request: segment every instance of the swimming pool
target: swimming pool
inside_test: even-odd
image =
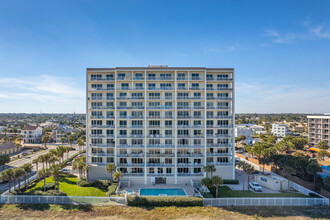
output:
[[[174,189],[140,189],[140,196],[186,196],[186,195],[185,191],[181,188],[176,188]]]

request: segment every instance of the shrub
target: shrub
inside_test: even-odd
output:
[[[205,198],[214,198],[214,197],[211,193],[207,193],[203,192],[200,194]]]
[[[115,195],[118,184],[117,183],[113,183],[112,185],[108,187],[108,192],[105,194],[108,196]]]
[[[67,194],[60,190],[59,191],[55,190],[49,190],[45,193],[47,193],[47,195],[62,196],[67,196]]]
[[[128,197],[128,205],[130,206],[145,207],[156,207],[173,206],[182,207],[199,206],[203,206],[203,202],[202,198],[196,197]]]
[[[49,190],[54,190],[55,188],[55,183],[51,182],[53,183],[47,183],[45,186],[46,191]]]
[[[239,180],[235,179],[224,179],[223,182],[223,184],[239,184]]]
[[[89,182],[84,180],[79,179],[77,183],[78,186],[83,187],[89,187],[93,185]]]
[[[97,180],[93,182],[92,181],[92,186],[100,189],[107,190],[111,182],[108,180]]]

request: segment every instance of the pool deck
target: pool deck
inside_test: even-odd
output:
[[[120,191],[124,191],[124,190],[128,191],[132,191],[135,192],[131,195],[134,195],[139,196],[139,189],[143,188],[144,189],[176,189],[180,188],[184,189],[184,190],[188,197],[189,196],[197,196],[198,194],[199,193],[195,193],[195,191],[193,187],[189,185],[164,184],[157,184],[153,185],[136,185],[128,187],[121,188]]]

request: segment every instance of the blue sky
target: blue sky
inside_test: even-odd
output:
[[[236,74],[236,109],[238,113],[263,113],[300,112],[313,113],[330,112],[330,1],[277,0],[273,1],[238,1],[178,0],[124,1],[51,0],[34,1],[0,0],[0,112],[74,112],[85,112],[85,71],[87,67],[144,66],[150,64],[164,64],[175,66],[234,67]]]

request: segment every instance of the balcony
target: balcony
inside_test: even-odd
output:
[[[156,173],[158,174],[153,173],[149,173],[146,175],[151,176],[160,176],[158,177],[165,176],[174,176],[174,174],[170,173]]]
[[[155,77],[149,77],[146,79],[151,81],[158,80],[156,81],[160,80],[164,80],[167,81],[174,80],[174,78],[172,77],[165,77],[157,76]]]
[[[99,98],[101,97],[93,97],[89,100],[94,101],[109,101],[107,100],[111,101],[109,100],[115,100],[115,98],[113,97]]]
[[[89,144],[89,147],[93,147],[104,148],[112,148],[116,146],[113,144]]]
[[[230,81],[234,78],[230,77],[208,77],[207,76],[206,81]]]
[[[200,128],[204,128],[204,125],[177,125],[177,129],[191,129]]]
[[[131,153],[129,154],[125,153],[127,154],[117,154],[118,157],[125,157],[123,158],[128,157],[135,157],[140,158],[145,156],[144,153],[139,154],[135,154]]]
[[[170,109],[174,109],[174,107],[172,106],[148,106],[148,109],[156,109],[163,110]]]
[[[233,90],[233,88],[227,87],[209,87],[205,90],[210,91],[224,91]]]
[[[231,148],[232,146],[232,144],[230,143],[217,143],[219,144],[215,143],[217,144],[207,144],[207,147],[210,148],[224,147],[228,147]]]
[[[91,152],[90,155],[95,156],[101,156],[110,157],[114,157],[114,153],[95,153]]]
[[[191,77],[190,80],[195,80],[199,81],[204,80],[204,77]]]
[[[150,96],[146,99],[149,100],[171,100],[175,99],[171,96],[163,96],[165,97],[156,96],[150,97]]]
[[[106,88],[101,87],[99,88],[90,88],[89,91],[113,91],[116,89],[114,87],[110,87]]]
[[[231,109],[231,106],[207,106],[207,109],[214,109],[227,110]]]
[[[207,115],[207,119],[231,119],[234,117],[231,115]]]
[[[119,110],[128,109],[126,110],[133,109],[143,109],[146,107],[142,106],[118,106],[117,109]]]
[[[108,77],[106,78],[91,78],[90,81],[112,81],[116,79],[113,77]]]
[[[173,148],[176,146],[174,145],[159,144],[149,144],[148,143],[147,148]]]
[[[113,125],[91,125],[91,128],[115,128],[115,126]]]
[[[190,88],[186,87],[178,87],[177,90],[188,90]]]
[[[92,110],[104,110],[102,109],[106,110],[115,109],[115,107],[113,106],[90,106],[89,109]]]
[[[207,128],[229,128],[227,129],[233,128],[233,125],[207,125]]]
[[[142,100],[145,98],[142,96],[129,97],[127,96],[119,96],[118,95],[117,100]]]
[[[190,87],[190,90],[205,90],[205,88],[197,87]]]
[[[142,145],[133,144],[135,145],[124,144],[120,144],[119,143],[118,148],[144,148],[145,146],[141,144]]]
[[[147,156],[150,157],[173,157],[176,155],[174,154],[160,153],[155,154],[149,153],[147,153]]]
[[[204,148],[204,146],[202,145],[185,145],[179,144],[178,146],[177,144],[177,148]]]
[[[89,118],[94,119],[113,119],[116,117],[114,115],[110,115],[108,116],[92,116]]]
[[[117,77],[117,80],[131,80],[131,77]]]
[[[229,137],[232,137],[232,134],[207,134],[207,138],[222,138],[227,137],[225,138]]]
[[[137,80],[144,80],[144,77],[135,77],[132,79]]]
[[[106,138],[104,137],[110,138],[114,138],[114,135],[112,134],[91,134],[88,136],[93,137],[101,137]]]
[[[144,167],[144,163],[118,163],[117,166],[120,167]]]
[[[204,119],[204,116],[202,115],[198,116],[200,115],[193,116],[187,115],[178,115],[177,118],[180,119]]]
[[[229,101],[233,99],[229,97],[224,96],[226,97],[220,97],[222,96],[218,97],[209,96],[205,98],[208,100],[220,100]]]
[[[174,164],[166,163],[147,163],[147,166],[150,167],[174,167]]]
[[[207,153],[208,158],[209,157],[222,156],[232,156],[232,153]]]
[[[118,135],[117,138],[144,138],[144,135]]]
[[[181,176],[203,176],[203,174],[201,173],[179,173],[176,175]]]
[[[148,90],[174,90],[174,87],[148,87]]]
[[[204,157],[204,154],[197,154],[192,153],[188,154],[177,154],[177,157]]]
[[[207,162],[207,165],[224,166],[231,166],[234,164],[231,162]]]
[[[201,163],[178,163],[178,165],[177,163],[178,167],[200,167],[205,166]]]
[[[132,87],[117,87],[117,90],[132,90]]]
[[[180,100],[192,100],[190,99],[195,100],[203,100],[204,99],[204,95],[203,97],[201,96],[195,96],[191,97],[187,96],[178,96],[177,99]]]
[[[186,77],[177,77],[177,80],[188,80],[188,78]]]

